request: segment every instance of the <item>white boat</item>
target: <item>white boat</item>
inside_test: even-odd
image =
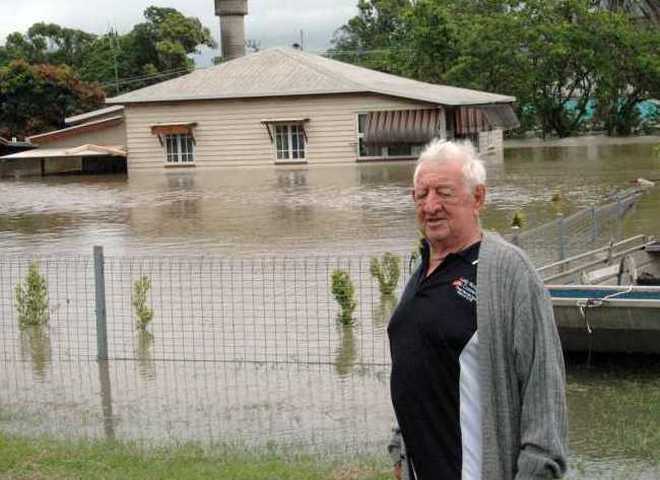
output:
[[[544,266],[539,271],[551,295],[556,319],[563,347],[567,351],[575,351],[660,354],[660,243],[647,236],[637,236],[592,251]]]

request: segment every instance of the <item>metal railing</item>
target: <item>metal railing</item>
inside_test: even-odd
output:
[[[615,199],[605,204],[580,210],[566,217],[560,215],[557,219],[539,226],[525,230],[515,229],[507,236],[510,241],[523,249],[538,267],[577,255],[588,250],[604,246],[613,241],[622,240],[624,235],[623,226],[624,217],[633,210],[643,193],[637,189],[632,189],[616,195]]]

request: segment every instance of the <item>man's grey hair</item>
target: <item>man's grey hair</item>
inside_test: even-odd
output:
[[[486,181],[486,170],[483,162],[479,157],[477,152],[473,145],[468,141],[448,141],[440,139],[434,139],[425,148],[419,157],[416,166],[413,179],[414,183],[416,183],[418,172],[422,163],[431,162],[440,164],[452,161],[457,161],[462,164],[462,170],[465,184],[473,194],[476,187],[481,184],[485,185]]]

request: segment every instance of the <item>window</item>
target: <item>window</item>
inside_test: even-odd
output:
[[[277,161],[303,161],[305,158],[305,137],[303,124],[292,124],[290,125],[274,125],[274,131],[276,154]]]
[[[381,147],[365,144],[364,139],[368,114],[358,114],[358,158],[364,158],[375,157],[379,158],[384,157],[411,157],[419,155],[421,152],[423,145],[405,144],[401,144]]]
[[[192,134],[165,134],[166,156],[166,160],[168,164],[189,163],[194,163],[194,144]]]

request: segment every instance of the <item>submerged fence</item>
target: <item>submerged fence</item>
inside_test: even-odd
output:
[[[345,355],[361,363],[382,365],[388,362],[384,331],[386,322],[396,300],[393,295],[381,296],[377,282],[369,272],[370,259],[362,257],[326,258],[266,258],[236,259],[216,257],[130,258],[39,258],[38,266],[48,286],[49,330],[52,342],[51,351],[61,359],[134,359],[241,362],[330,363]],[[3,333],[0,354],[8,359],[25,358],[21,351],[21,333],[16,309],[15,288],[26,276],[32,260],[28,258],[7,258],[0,260],[0,276],[3,286],[0,296],[0,327]],[[358,308],[354,313],[352,327],[343,327],[338,319],[339,308],[331,293],[330,274],[337,269],[347,271],[355,284]],[[136,302],[136,285],[145,279],[149,284],[144,307],[154,314],[146,329],[139,329],[140,316]],[[344,352],[350,342],[352,353]],[[104,306],[97,307],[101,298]]]
[[[508,236],[510,241],[525,250],[537,267],[561,260],[607,244],[612,241],[621,240],[624,234],[623,227],[624,217],[632,210],[643,193],[637,189],[632,189],[616,195],[612,201],[602,205],[580,210],[566,217],[560,216],[555,220],[527,230],[514,229]]]

